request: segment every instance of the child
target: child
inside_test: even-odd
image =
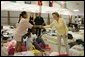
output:
[[[29,33],[27,33],[26,39],[27,37],[26,46],[29,51],[30,49],[31,51],[31,49],[33,45],[32,46],[31,34]]]

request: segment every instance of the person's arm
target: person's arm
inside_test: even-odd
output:
[[[56,22],[53,21],[50,25],[42,26],[45,28],[51,28],[54,24]]]
[[[34,25],[36,23],[37,17],[34,19]]]
[[[28,25],[28,29],[29,27],[30,29],[34,26],[33,25],[29,23]]]
[[[42,26],[45,28],[50,28],[50,25],[45,25],[47,26]]]
[[[33,26],[31,23],[30,24],[28,19],[26,20],[22,20],[20,23],[20,24],[22,27],[23,28],[24,26],[25,29],[30,28],[34,27]]]

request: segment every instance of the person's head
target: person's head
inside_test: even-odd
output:
[[[59,19],[59,14],[57,12],[53,12],[55,13],[52,13],[54,19]]]
[[[77,18],[77,16],[74,17]]]
[[[36,16],[40,16],[42,14],[40,13],[36,13]]]
[[[22,11],[24,12],[20,12],[22,13],[20,14],[22,17],[23,18],[27,18],[28,16],[26,11]]]

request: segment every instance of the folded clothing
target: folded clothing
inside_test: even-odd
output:
[[[84,50],[84,47],[81,45],[75,45],[71,48],[73,49],[80,50],[80,51]]]
[[[36,49],[31,51],[34,52],[32,53],[36,56],[41,56],[42,55],[40,51]]]

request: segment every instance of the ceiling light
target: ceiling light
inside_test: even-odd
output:
[[[62,1],[61,4],[65,4],[65,1]]]
[[[76,12],[76,11],[80,11],[78,10],[72,10]]]

